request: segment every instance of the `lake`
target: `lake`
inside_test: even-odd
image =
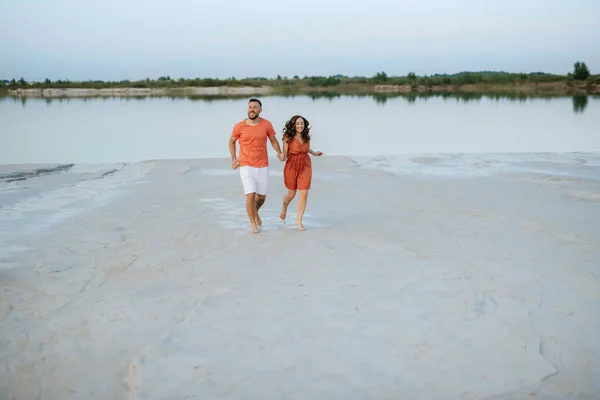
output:
[[[280,139],[284,122],[298,112],[311,122],[314,147],[328,155],[347,155],[360,157],[384,155],[455,153],[600,152],[600,98],[591,96],[540,98],[517,98],[468,95],[460,97],[438,95],[430,96],[340,95],[320,96],[299,95],[295,96],[263,96],[263,117],[272,121]],[[228,157],[228,139],[233,125],[246,116],[247,98],[125,97],[49,99],[2,96],[0,100],[0,117],[2,128],[0,135],[0,164],[45,163],[98,163],[131,162],[150,159],[208,158]]]

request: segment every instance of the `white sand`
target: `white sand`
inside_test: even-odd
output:
[[[315,176],[305,219],[306,233],[293,226],[297,202],[291,203],[288,225],[277,221],[283,190],[280,162],[272,160],[271,194],[261,212],[265,227],[260,235],[249,235],[239,179],[226,160],[157,161],[149,172],[137,165],[118,166],[119,172],[103,176],[108,167],[102,166],[89,173],[80,167],[59,176],[87,176],[40,193],[41,178],[0,190],[0,266],[0,397],[8,399],[218,399],[581,399],[600,398],[600,196],[599,167],[587,164],[554,162],[543,174],[509,170],[502,174],[442,176],[362,168],[346,157],[314,159]],[[13,194],[25,192],[25,183],[37,190],[34,198]],[[420,157],[414,163],[434,165],[435,159]]]
[[[272,87],[267,86],[255,87],[250,86],[234,87],[221,86],[219,87],[189,87],[167,88],[105,88],[99,89],[77,88],[66,88],[62,89],[54,88],[46,88],[14,89],[9,91],[10,95],[25,97],[79,97],[102,96],[162,96],[171,94],[198,95],[239,95],[262,94],[267,94],[272,91]]]

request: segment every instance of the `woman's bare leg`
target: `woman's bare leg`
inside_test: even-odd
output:
[[[305,230],[302,223],[302,219],[305,211],[307,200],[308,190],[300,190],[300,194],[298,202],[298,213],[296,223],[301,231]]]
[[[296,192],[295,190],[289,190],[288,188],[288,191],[286,195],[284,195],[283,199],[283,203],[282,210],[280,214],[280,219],[285,220],[287,214],[287,210],[288,206],[293,199],[294,199]]]

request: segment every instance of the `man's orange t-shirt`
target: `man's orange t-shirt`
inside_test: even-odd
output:
[[[270,121],[260,117],[259,123],[255,126],[248,125],[245,120],[241,121],[234,125],[231,136],[238,139],[240,146],[239,156],[238,160],[241,166],[249,166],[257,168],[265,167],[269,165],[266,141],[267,137],[271,137],[277,135]]]

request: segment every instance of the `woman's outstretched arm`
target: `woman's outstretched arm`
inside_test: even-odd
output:
[[[309,148],[308,152],[312,155],[315,156],[322,156],[323,154],[323,152],[319,151],[313,151],[313,150]]]

